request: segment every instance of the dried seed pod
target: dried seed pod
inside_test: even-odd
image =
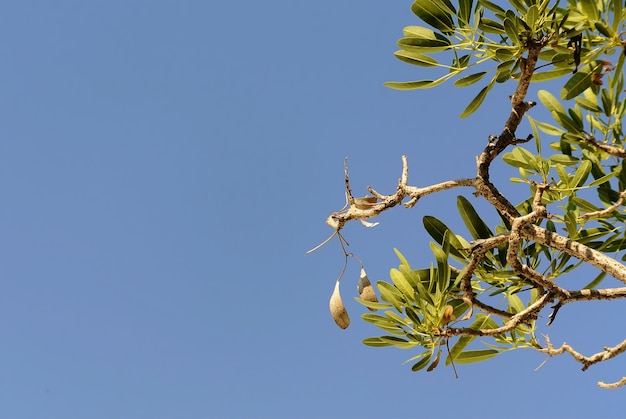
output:
[[[443,317],[442,318],[442,322],[444,325],[449,323],[451,321],[456,320],[456,318],[453,313],[454,309],[452,305],[447,305],[444,311]]]
[[[329,305],[331,314],[333,318],[336,323],[340,328],[345,329],[349,326],[350,320],[347,312],[341,298],[339,288],[339,281],[337,281],[332,295],[330,299],[330,303]]]
[[[372,302],[378,302],[374,289],[364,269],[361,267],[360,278],[357,285],[357,290],[359,293],[361,299]],[[368,308],[371,311],[376,311],[376,309]]]
[[[441,357],[442,350],[440,349],[437,354],[434,360],[427,369],[427,372],[431,372],[432,371],[437,367],[440,360],[440,355]]]

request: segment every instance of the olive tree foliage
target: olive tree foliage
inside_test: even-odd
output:
[[[503,126],[494,121],[493,134],[485,132],[485,143],[477,151],[475,176],[421,187],[408,183],[408,158],[402,155],[402,171],[395,191],[385,194],[368,187],[368,196],[354,197],[345,165],[346,206],[325,221],[335,232],[328,238],[338,237],[347,261],[349,256],[341,230],[349,221],[360,220],[367,228],[377,225],[370,219],[402,203],[407,209],[415,206],[422,197],[456,187],[487,201],[499,214],[499,225],[488,225],[466,196],[457,197],[458,212],[471,237],[456,234],[442,220],[427,215],[422,222],[431,239],[432,264],[415,269],[397,249],[400,264],[390,271],[390,282],[378,281],[373,287],[361,262],[361,276],[358,283],[359,302],[372,311],[361,317],[381,329],[383,335],[363,340],[369,346],[394,346],[415,351],[409,362],[413,371],[432,371],[445,356],[444,364],[451,365],[483,361],[511,349],[530,348],[551,356],[567,354],[583,365],[582,370],[626,352],[626,339],[600,343],[596,354],[584,354],[568,344],[553,345],[548,336],[536,336],[536,323],[540,316],[552,323],[563,305],[599,300],[626,299],[626,238],[624,205],[626,198],[626,153],[622,123],[625,114],[623,65],[626,53],[625,11],[623,0],[560,0],[509,0],[506,6],[485,0],[416,0],[411,7],[420,25],[406,27],[395,57],[437,77],[417,81],[385,83],[393,89],[430,89],[449,81],[459,88],[476,84],[482,88],[461,114],[462,119],[479,108],[496,82],[511,85],[511,112]],[[490,178],[490,167],[499,158],[520,174],[508,181],[528,184],[528,198],[514,204],[507,198],[506,180]],[[530,84],[559,79],[560,92],[539,90],[536,99],[553,118],[542,122],[530,116],[537,103],[526,97]],[[331,315],[342,329],[351,323],[338,290],[345,264],[330,300]],[[596,269],[583,288],[570,289],[572,276],[586,265]],[[626,378],[598,385],[613,389],[626,384]],[[522,119],[529,121],[530,132],[517,134]],[[540,139],[551,144],[548,150],[542,148]]]

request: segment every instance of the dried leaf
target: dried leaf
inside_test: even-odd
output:
[[[372,228],[377,226],[378,224],[379,226],[379,222],[369,222],[363,219],[358,220],[366,227],[368,228]]]
[[[355,198],[354,199],[354,204],[357,209],[365,210],[369,209],[374,206],[377,202],[377,198],[373,196],[365,196],[367,197]]]

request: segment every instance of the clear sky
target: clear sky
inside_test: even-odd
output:
[[[464,121],[457,117],[481,85],[458,90],[449,85],[430,91],[397,92],[383,87],[383,81],[425,78],[422,72],[392,57],[403,26],[420,23],[410,12],[410,2],[345,2],[153,0],[0,1],[0,357],[0,418],[336,418],[623,417],[624,390],[598,390],[597,380],[614,381],[626,374],[624,356],[584,372],[570,357],[557,357],[535,372],[546,357],[528,350],[506,353],[486,363],[458,367],[459,380],[448,367],[414,374],[403,364],[415,351],[363,347],[361,340],[379,332],[358,318],[364,310],[353,300],[359,265],[350,263],[341,289],[353,323],[345,332],[334,325],[327,304],[344,259],[336,241],[309,256],[303,254],[330,234],[324,218],[344,204],[343,159],[348,156],[355,194],[364,195],[367,184],[385,192],[392,191],[400,174],[402,154],[408,154],[411,184],[420,185],[475,175],[475,158],[491,134],[499,132],[509,111],[507,100],[513,85],[496,88],[480,111]],[[388,279],[389,269],[399,264],[392,250],[397,246],[414,265],[427,266],[432,258],[420,217],[431,213],[452,226],[461,226],[454,198],[461,192],[485,209],[468,191],[458,190],[423,199],[414,210],[397,209],[380,217],[377,229],[349,225],[344,232],[353,252],[363,258],[371,280]],[[548,331],[555,343],[570,342],[589,354],[622,341],[624,304],[587,303],[584,315],[566,305]],[[499,186],[518,173],[499,164]]]

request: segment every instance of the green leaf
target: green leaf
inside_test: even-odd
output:
[[[393,283],[400,292],[406,296],[409,301],[414,299],[415,292],[413,288],[410,283],[398,269],[391,269],[390,274],[391,279]]]
[[[560,68],[541,72],[534,72],[532,77],[532,81],[535,82],[546,81],[555,79],[560,78],[563,76],[571,73],[571,68]]]
[[[473,0],[459,0],[458,19],[457,19],[459,26],[464,28],[469,26],[469,22],[470,18],[472,12]]]
[[[367,346],[375,347],[379,347],[392,346],[393,344],[383,340],[378,337],[371,337],[363,340],[363,344]]]
[[[592,163],[588,160],[583,160],[577,169],[573,177],[570,181],[570,187],[579,187],[583,185],[587,178],[590,172],[592,167]]]
[[[568,100],[573,98],[581,94],[581,93],[592,85],[592,75],[593,74],[581,71],[578,71],[569,79],[563,87],[561,91],[560,95],[563,100]]]
[[[447,255],[442,248],[431,242],[430,247],[436,259],[437,263],[437,271],[436,269],[437,276],[438,290],[442,292],[448,289],[450,281],[450,271],[449,266],[447,260]]]
[[[405,304],[404,299],[402,295],[398,289],[392,285],[383,281],[377,281],[376,284],[382,300],[391,303],[396,309],[400,310]]]
[[[542,122],[536,121],[537,127],[543,132],[549,135],[554,136],[560,137],[561,135],[565,133],[566,132],[559,128],[549,124]]]
[[[401,50],[395,52],[394,56],[404,62],[414,65],[426,67],[431,67],[439,65],[438,61],[431,57],[426,55],[411,51]]]
[[[478,4],[491,11],[497,13],[502,14],[506,13],[504,9],[498,5],[487,0],[478,0]]]
[[[457,342],[453,346],[450,351],[446,360],[446,365],[450,364],[451,361],[456,361],[458,357],[467,346],[470,343],[477,337],[475,336],[461,336]],[[491,325],[489,321],[490,319],[489,317],[484,315],[480,315],[473,321],[469,328],[475,330],[479,330],[489,328],[487,326]]]
[[[390,308],[390,304],[377,302],[373,302],[365,300],[362,299],[358,297],[354,297],[355,299],[358,303],[363,305],[368,308],[377,309],[388,309]]]
[[[411,90],[425,88],[431,88],[441,84],[451,77],[459,73],[457,72],[447,74],[436,80],[426,80],[406,82],[386,82],[383,84],[387,87],[399,90]]]
[[[482,79],[487,73],[488,72],[480,72],[478,73],[472,74],[461,78],[455,81],[454,85],[458,87],[463,87],[471,85]]]
[[[478,28],[483,31],[487,33],[498,34],[505,34],[504,26],[500,23],[487,18],[482,18],[481,16],[479,23]]]
[[[549,157],[550,162],[555,165],[558,164],[568,166],[578,164],[579,160],[577,158],[563,154],[556,154]]]
[[[524,310],[525,306],[520,298],[515,294],[511,294],[507,296],[509,304],[510,310],[513,313],[518,313]]]
[[[474,239],[485,239],[493,236],[493,234],[483,220],[479,216],[469,201],[464,196],[457,196],[457,206],[460,214],[467,228]]]
[[[495,81],[495,77],[487,86],[482,89],[461,114],[459,118],[464,118],[470,115],[476,111],[480,106],[484,100],[487,94],[491,89]]]
[[[429,351],[422,354],[423,358],[412,366],[412,371],[416,372],[426,367],[430,362],[430,360],[432,356],[432,352]]]
[[[575,100],[578,105],[587,110],[598,113],[602,111],[598,104],[597,100],[590,100],[585,97],[576,97]]]
[[[431,29],[425,27],[419,26],[408,26],[403,29],[403,33],[405,37],[413,37],[426,39],[437,40],[447,40],[443,35],[437,34]]]
[[[516,25],[516,21],[505,17],[504,22],[504,27],[506,34],[510,40],[513,45],[517,45],[519,41],[519,30]]]
[[[426,230],[429,234],[437,243],[442,244],[444,235],[449,229],[445,224],[436,218],[432,216],[423,216],[423,224]]]
[[[411,7],[412,12],[429,25],[445,33],[452,33],[456,29],[451,15],[447,10],[450,5],[446,6],[442,0],[416,0]]]
[[[429,39],[417,37],[406,37],[408,38],[403,38],[398,41],[398,45],[401,49],[414,52],[421,53],[428,53],[446,50],[450,48],[451,46],[450,42],[446,40],[434,39]]]
[[[538,98],[542,103],[549,111],[558,113],[565,114],[565,110],[561,104],[561,102],[549,92],[545,90],[539,90],[537,93]]]
[[[496,58],[505,62],[510,60],[512,64],[515,61],[511,59],[515,56],[515,55],[517,51],[517,48],[505,47],[500,47],[496,49],[495,50],[495,54]],[[500,67],[505,63],[498,65],[498,69],[500,69]]]
[[[537,156],[534,155],[527,150],[520,147],[515,147],[511,152],[505,153],[502,157],[503,161],[512,166],[529,170],[536,172],[538,172],[540,169]]]
[[[539,99],[542,103],[551,113],[556,122],[560,124],[564,128],[568,131],[573,132],[579,132],[579,128],[571,119],[567,114],[565,110],[558,99],[549,92],[545,90],[540,90],[537,94]]]
[[[533,29],[537,20],[539,14],[538,9],[536,5],[532,5],[528,10],[526,14],[526,18],[525,21],[529,28]]]
[[[577,2],[581,7],[583,12],[586,16],[589,22],[593,22],[598,20],[597,0],[577,0]]]
[[[583,289],[594,289],[598,287],[605,277],[606,276],[606,272],[600,272],[590,283],[586,285]]]

